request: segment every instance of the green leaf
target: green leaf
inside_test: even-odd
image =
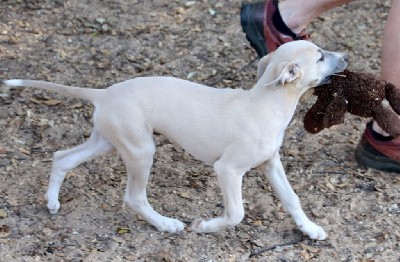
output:
[[[130,228],[124,227],[123,227],[117,227],[117,234],[122,235],[128,233],[132,232],[130,230]]]

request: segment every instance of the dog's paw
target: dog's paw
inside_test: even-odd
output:
[[[50,200],[47,205],[49,213],[53,215],[57,214],[59,209],[60,209],[60,205],[59,201],[54,202],[50,202]]]
[[[217,225],[221,223],[220,222],[219,220],[222,220],[219,218],[215,218],[217,219],[213,219],[206,221],[207,220],[197,219],[191,225],[192,230],[196,232],[197,233],[209,233],[218,231],[221,228]]]
[[[49,213],[53,215],[57,214],[59,209],[60,209],[60,201],[59,203],[58,199],[51,199],[46,193],[45,198],[48,201],[47,206]]]
[[[158,231],[164,232],[175,233],[179,232],[183,230],[184,230],[185,224],[180,221],[179,220],[166,217],[163,217],[162,221],[158,221],[157,225],[155,225]]]
[[[197,233],[204,233],[208,231],[205,231],[206,225],[205,227],[206,221],[199,219],[197,219],[192,223],[191,228],[191,229]]]
[[[299,226],[299,228],[305,235],[309,236],[310,239],[319,240],[325,240],[327,236],[327,235],[323,228],[314,223],[310,221],[310,222],[307,223]]]

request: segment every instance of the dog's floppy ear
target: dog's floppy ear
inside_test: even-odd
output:
[[[264,73],[266,69],[266,68],[270,62],[274,53],[271,53],[261,58],[258,64],[257,73],[257,77],[259,80]]]
[[[296,63],[292,63],[290,62],[283,66],[283,68],[277,80],[279,85],[284,85],[284,84],[292,82],[298,79],[301,75],[301,70],[300,66]]]

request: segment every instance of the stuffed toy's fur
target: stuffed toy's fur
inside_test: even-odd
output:
[[[400,137],[400,119],[398,114],[400,114],[400,89],[376,76],[369,73],[357,73],[346,70],[340,75],[332,76],[330,83],[319,87],[315,88],[314,94],[318,97],[316,103],[306,112],[304,120],[304,126],[307,131],[311,133],[317,133],[324,129],[344,122],[344,117],[346,112],[363,117],[371,117],[375,119],[380,127],[389,134],[394,137]]]

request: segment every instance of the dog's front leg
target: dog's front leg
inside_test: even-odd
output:
[[[216,232],[221,229],[228,227],[232,227],[240,223],[244,216],[244,211],[242,199],[242,191],[241,193],[242,180],[244,173],[232,167],[232,164],[224,163],[223,160],[218,160],[214,165],[214,169],[217,175],[218,180],[223,196],[224,206],[225,208],[223,216],[205,221],[206,220],[198,220],[193,223],[192,229],[198,233]]]
[[[268,179],[281,201],[284,208],[294,219],[296,224],[299,228],[304,234],[309,236],[311,239],[324,240],[327,236],[324,230],[319,226],[313,222],[309,220],[309,219],[304,212],[301,207],[300,202],[298,197],[291,187],[289,183],[285,174],[284,169],[280,160],[279,154],[277,151],[273,156],[273,157],[264,163],[264,172]]]
[[[144,219],[155,227],[160,231],[175,233],[184,230],[184,224],[179,220],[163,216],[153,209],[148,201],[146,191],[151,168],[153,161],[153,156],[155,152],[155,146],[150,133],[140,138],[140,143],[130,143],[126,142],[122,148],[118,148],[122,158],[127,168],[128,179],[124,198],[124,202]],[[128,139],[131,141],[134,139]]]

